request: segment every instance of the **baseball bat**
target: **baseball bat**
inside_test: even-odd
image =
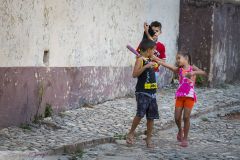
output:
[[[141,56],[134,48],[129,45],[125,46],[133,53],[137,56]]]

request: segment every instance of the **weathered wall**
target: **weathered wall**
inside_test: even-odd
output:
[[[143,22],[146,21],[160,20],[163,24],[163,32],[161,40],[165,44],[167,49],[168,61],[173,63],[175,54],[177,49],[176,41],[178,33],[179,1],[173,0],[162,0],[156,1],[140,0],[137,2],[133,0],[125,0],[121,1],[113,0],[97,0],[93,1],[87,0],[31,0],[27,1],[9,0],[0,0],[0,16],[1,20],[0,35],[1,39],[0,48],[0,120],[0,128],[6,126],[18,124],[26,122],[33,118],[39,107],[39,112],[43,111],[47,103],[52,105],[53,109],[57,112],[66,109],[75,108],[87,103],[96,103],[122,96],[134,91],[135,81],[131,76],[132,68],[135,58],[125,47],[128,42],[136,47],[142,38],[143,26]],[[164,72],[163,81],[168,84],[171,74]]]
[[[39,0],[33,1],[1,0],[1,8],[0,12],[2,23],[0,32],[2,37],[1,50],[1,61],[0,66],[7,67],[18,66],[44,66],[43,59],[44,50],[49,50],[49,62],[48,66],[52,67],[81,66],[129,66],[132,62],[133,55],[127,53],[125,47],[128,42],[136,47],[142,37],[143,23],[145,21],[160,20],[163,24],[163,34],[161,39],[167,46],[167,51],[171,57],[170,53],[176,51],[176,45],[175,40],[178,33],[179,1],[170,0],[152,1],[142,0],[138,2],[125,0],[121,1],[113,0],[98,0],[94,1],[72,0],[54,0],[50,1]]]
[[[180,31],[179,42],[179,48],[183,48],[188,50],[192,55],[193,59],[193,63],[201,68],[206,70],[209,74],[209,81],[211,86],[226,82],[231,82],[236,81],[240,79],[240,75],[238,74],[240,70],[239,59],[240,61],[239,47],[240,43],[239,30],[240,26],[239,21],[240,21],[239,10],[240,1],[226,0],[213,0],[209,1],[203,0],[204,1],[196,0],[181,0],[180,25],[179,33]]]
[[[0,14],[1,22],[0,20],[1,25],[0,30],[1,41],[0,46],[0,60],[1,58],[0,67],[25,66],[37,66],[42,65],[42,58],[44,47],[44,15],[43,17],[44,4],[42,0],[29,1],[5,0],[0,0]]]
[[[201,4],[191,3],[187,0],[182,0],[184,1],[181,1],[180,21],[179,30],[180,35],[179,36],[179,49],[187,50],[192,55],[192,59],[194,64],[201,68],[206,68],[208,72],[210,68],[210,54],[209,54],[211,49],[212,31],[212,13],[213,13],[211,5],[205,4],[206,3]]]
[[[40,67],[36,68],[32,67],[13,67],[11,68],[0,68],[1,78],[0,76],[1,87],[0,91],[1,117],[0,116],[1,122],[0,127],[17,124],[22,122],[26,122],[32,119],[36,113],[42,113],[46,105],[50,103],[56,112],[81,106],[85,103],[95,103],[104,101],[115,98],[117,96],[124,96],[129,89],[135,81],[131,78],[131,68],[127,67],[113,67],[110,69],[107,67],[58,67],[50,68]]]
[[[212,81],[217,84],[224,82],[228,82],[228,83],[240,80],[240,23],[240,4],[226,4],[222,5],[214,6],[214,23],[213,27],[212,56],[211,63],[212,67]]]

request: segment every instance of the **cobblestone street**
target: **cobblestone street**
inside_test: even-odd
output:
[[[173,160],[186,159],[191,159],[199,160],[203,159],[220,160],[218,159],[227,160],[235,160],[240,159],[240,137],[240,106],[233,106],[226,109],[222,109],[222,110],[205,115],[193,120],[190,132],[190,142],[189,147],[185,148],[180,147],[176,139],[176,135],[177,131],[175,127],[162,131],[156,132],[153,137],[156,147],[153,149],[147,149],[144,142],[141,137],[143,136],[137,137],[137,142],[132,146],[128,146],[124,144],[124,141],[116,141],[121,144],[109,144],[101,145],[91,149],[87,150],[83,155],[83,159],[110,160],[133,160],[138,159],[145,160],[152,159],[150,160],[169,159]],[[238,113],[238,117],[234,118],[221,117],[221,114],[225,112],[228,113]]]
[[[240,160],[240,0],[108,0],[1,0],[0,7],[0,40],[0,160]]]
[[[190,146],[186,149],[179,148],[176,138],[176,128],[173,121],[174,101],[174,93],[175,89],[163,89],[158,96],[160,119],[155,122],[155,130],[153,139],[157,147],[152,150],[146,149],[145,145],[139,136],[136,144],[131,147],[125,145],[125,140],[116,141],[121,144],[104,144],[88,150],[81,150],[87,147],[92,147],[99,144],[113,141],[113,137],[126,134],[130,126],[136,110],[136,103],[134,97],[122,98],[100,104],[93,106],[89,105],[79,109],[63,112],[50,118],[43,119],[40,124],[32,124],[27,128],[10,127],[0,130],[0,140],[1,146],[0,159],[30,159],[50,159],[71,159],[72,155],[47,157],[48,154],[55,155],[65,152],[76,152],[77,148],[80,148],[80,154],[83,159],[180,159],[178,158],[187,159],[239,159],[239,149],[240,141],[239,129],[240,122],[237,118],[229,120],[223,117],[228,113],[234,112],[239,113],[240,95],[240,85],[225,85],[220,88],[205,88],[197,89],[198,97],[198,101],[192,113],[192,117],[200,117],[193,120],[190,132]],[[145,121],[144,119],[136,131],[140,136],[145,130]]]

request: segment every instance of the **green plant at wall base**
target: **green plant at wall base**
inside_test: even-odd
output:
[[[85,153],[83,150],[79,149],[77,149],[75,153],[75,157],[74,155],[73,158],[82,158],[84,153]]]
[[[45,108],[44,115],[45,119],[47,117],[51,117],[53,113],[53,110],[51,105],[47,103]]]
[[[31,128],[29,124],[24,124],[26,123],[22,124],[21,123],[20,128],[27,130],[31,130]]]
[[[200,75],[197,75],[196,78],[196,84],[199,86],[203,85],[204,81],[204,77]]]

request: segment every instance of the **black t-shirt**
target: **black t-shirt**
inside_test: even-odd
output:
[[[136,92],[143,92],[147,93],[152,94],[156,93],[157,86],[156,81],[154,68],[147,68],[138,78],[137,84],[136,87]],[[143,66],[147,64],[152,60],[149,59],[147,60],[143,60]]]

